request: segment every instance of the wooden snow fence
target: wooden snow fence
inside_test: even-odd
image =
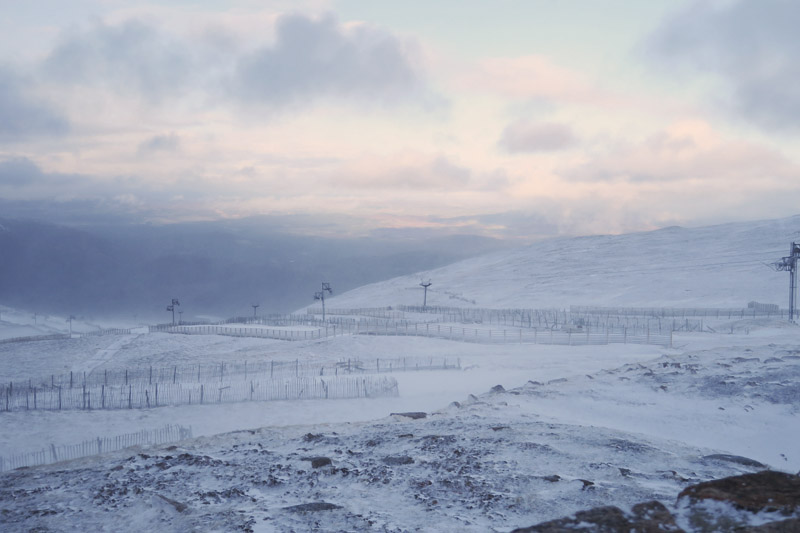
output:
[[[100,369],[90,372],[74,372],[16,381],[0,384],[0,411],[4,410],[5,397],[17,394],[27,394],[29,408],[34,408],[39,402],[41,391],[47,389],[78,389],[85,387],[94,390],[98,388],[126,386],[152,388],[156,385],[203,383],[217,384],[238,381],[244,382],[305,377],[333,377],[344,375],[431,370],[460,370],[460,362],[458,358],[434,357],[405,357],[401,358],[350,359],[333,362],[302,362],[298,359],[291,361],[236,361],[155,367],[151,366],[124,368]],[[92,398],[92,406],[96,403]]]
[[[194,383],[157,383],[138,382],[125,385],[84,385],[71,388],[58,386],[35,388],[5,387],[4,397],[0,399],[0,411],[124,409],[136,409],[169,406],[262,401],[311,399],[336,399],[398,396],[398,385],[395,378],[386,376],[331,376],[327,377],[300,377],[281,379],[254,379],[247,381],[217,381]]]
[[[663,333],[659,330],[653,331],[648,327],[636,328],[604,328],[596,332],[589,328],[555,329],[538,330],[525,328],[515,329],[498,329],[429,323],[417,324],[392,324],[381,326],[360,329],[359,333],[367,335],[406,336],[418,336],[487,344],[509,344],[507,343],[566,345],[572,346],[583,345],[632,344],[644,344],[664,346],[672,346],[672,332]]]
[[[11,470],[17,468],[47,464],[121,450],[132,446],[153,445],[163,444],[192,438],[192,429],[177,425],[168,425],[164,427],[108,437],[99,437],[70,445],[50,446],[41,450],[4,457],[0,456],[0,472]]]
[[[348,334],[360,335],[413,336],[436,338],[458,341],[494,344],[515,343],[574,345],[600,345],[616,343],[647,344],[671,347],[674,324],[651,323],[647,321],[633,324],[610,324],[592,328],[577,327],[569,323],[567,315],[535,315],[537,321],[543,321],[546,326],[494,329],[478,321],[478,315],[473,316],[474,322],[462,322],[456,325],[432,322],[414,322],[403,320],[368,320],[350,321],[315,330],[300,331],[296,330],[261,328],[249,326],[244,327],[224,326],[174,326],[158,329],[163,332],[189,334],[213,334],[246,337],[269,338],[283,340],[310,340]],[[464,315],[454,317],[460,320],[468,320]]]
[[[629,316],[675,318],[698,317],[711,317],[721,319],[737,319],[763,317],[780,319],[788,316],[788,310],[782,309],[773,304],[759,304],[753,302],[754,306],[746,308],[695,308],[615,307],[570,306],[570,312],[574,314],[595,314],[611,316]]]
[[[176,326],[151,326],[149,331],[191,335],[217,335],[237,337],[265,338],[270,339],[290,341],[315,340],[332,336],[344,334],[344,328],[329,327],[314,329],[307,329],[301,330],[264,327],[255,327],[251,325],[237,327],[233,325],[198,325],[194,326],[178,325]]]
[[[72,337],[68,334],[48,334],[50,335],[29,336],[17,337],[2,339],[0,339],[0,344],[37,341],[58,340],[69,339]]]

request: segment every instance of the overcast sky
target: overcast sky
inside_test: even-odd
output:
[[[502,237],[531,237],[644,230],[675,224],[692,225],[797,214],[800,199],[800,5],[797,1],[555,0],[484,1],[460,0],[377,2],[370,0],[187,0],[131,2],[120,0],[0,0],[0,212],[32,216],[76,212],[160,222],[239,217],[260,214],[347,218],[349,231],[359,235],[376,228],[443,228]]]

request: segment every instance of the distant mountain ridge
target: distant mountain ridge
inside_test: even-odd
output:
[[[430,240],[379,238],[324,238],[294,235],[258,219],[164,225],[114,225],[75,228],[28,220],[0,219],[0,304],[41,313],[134,316],[152,321],[167,319],[166,306],[174,297],[180,300],[185,319],[199,315],[238,316],[252,314],[251,304],[260,304],[259,313],[288,312],[312,301],[321,281],[329,281],[337,292],[413,271],[448,264],[459,259],[509,246],[496,240],[470,235],[445,236]]]
[[[782,219],[732,223],[698,228],[669,227],[653,231],[621,235],[607,235],[551,239],[513,250],[499,251],[446,266],[373,284],[336,296],[328,305],[342,308],[399,305],[421,305],[423,300],[422,278],[432,282],[427,295],[427,305],[519,308],[568,307],[572,305],[657,307],[746,307],[749,301],[779,304],[782,309],[788,307],[789,274],[770,270],[768,264],[788,254],[791,241],[800,241],[800,215]]]

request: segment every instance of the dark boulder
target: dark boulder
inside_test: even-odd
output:
[[[774,471],[763,471],[758,473],[748,474],[709,481],[688,487],[679,494],[678,499],[688,498],[692,501],[711,500],[730,502],[738,508],[755,513],[764,511],[769,512],[779,512],[787,515],[800,509],[800,476]]]

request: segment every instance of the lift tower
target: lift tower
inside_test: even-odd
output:
[[[322,317],[323,323],[325,320],[325,294],[326,290],[329,294],[332,294],[332,288],[330,287],[330,283],[326,282],[322,282],[321,285],[322,290],[315,293],[314,298],[316,300],[321,300],[322,308]]]
[[[432,284],[430,278],[427,282],[423,281],[420,284],[424,289],[423,312],[425,310],[427,302],[427,293],[428,287]]]
[[[800,245],[792,241],[789,255],[776,262],[772,265],[776,271],[788,271],[790,275],[789,313],[789,321],[794,323],[795,309],[795,301],[797,277],[797,264],[800,257]]]

